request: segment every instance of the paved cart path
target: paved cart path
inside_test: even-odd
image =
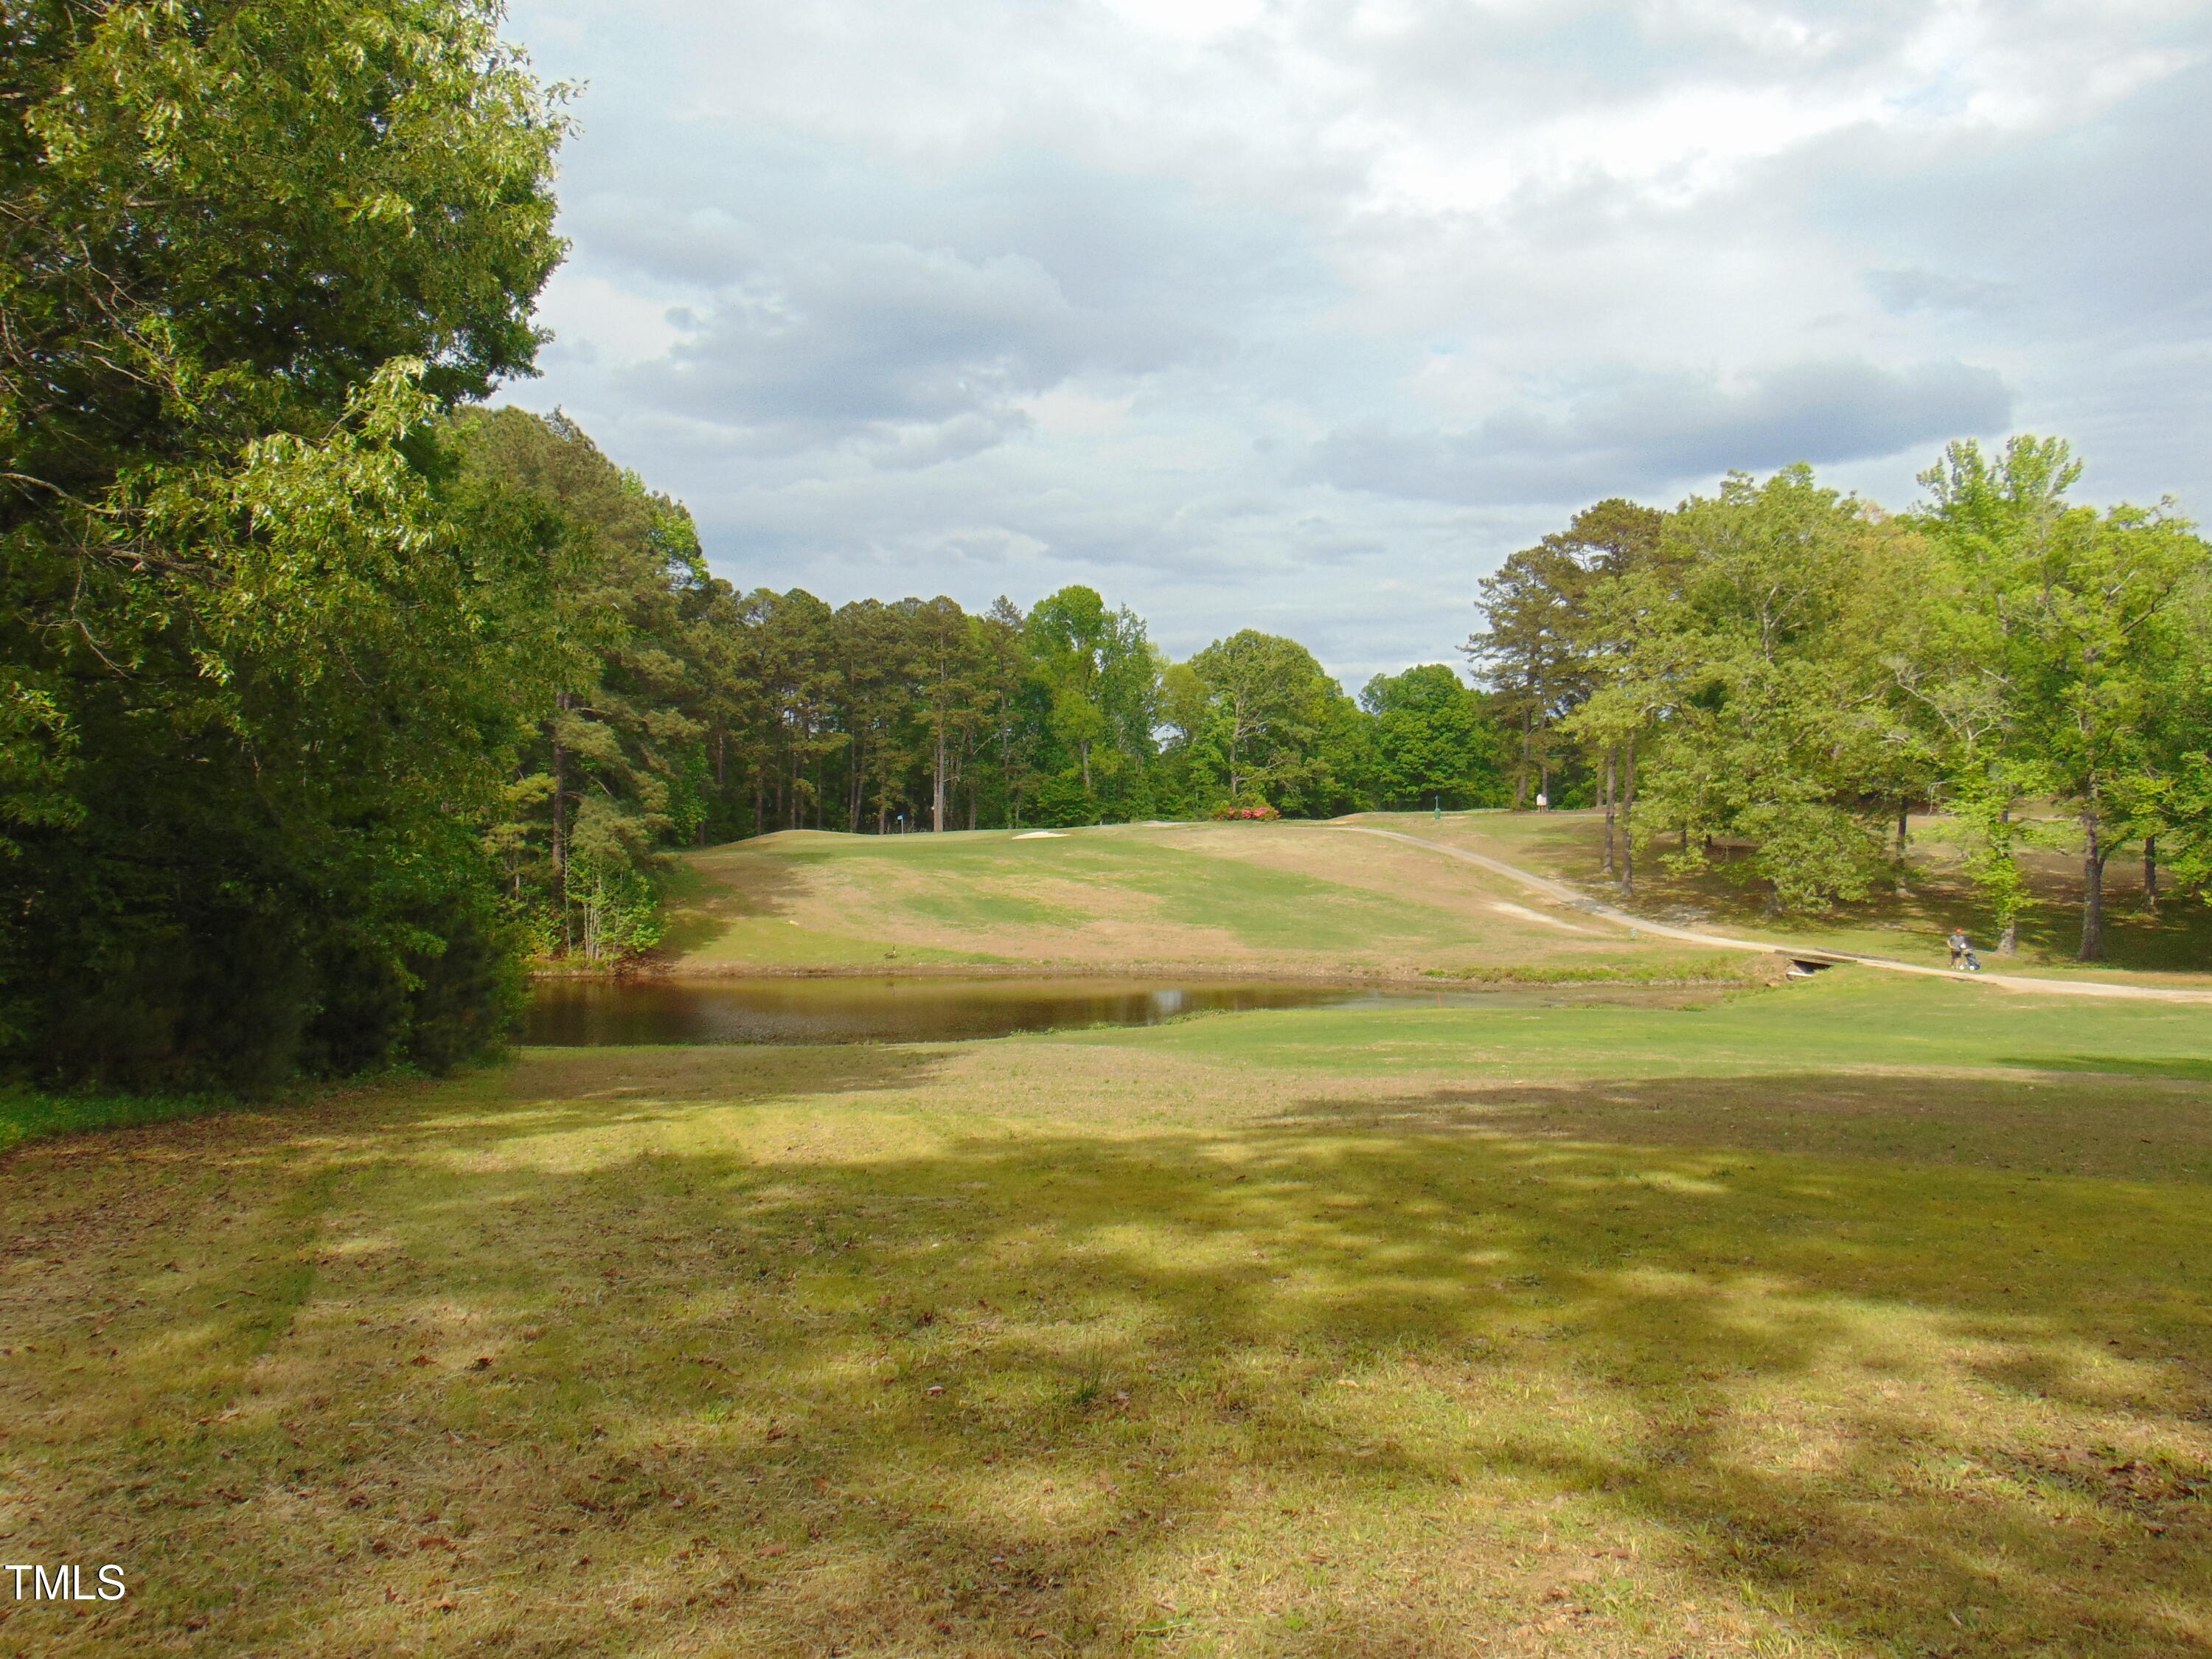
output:
[[[1480,854],[1405,833],[1359,826],[1322,823],[1315,829],[1377,836],[1418,846],[1476,866],[1514,881],[1553,901],[1638,933],[1714,947],[1802,956],[1806,960],[1846,962],[1890,971],[1957,979],[2019,991],[2070,995],[2130,998],[2189,1002],[2212,1002],[2212,990],[2189,990],[2134,986],[2103,981],[2048,979],[1984,972],[1975,974],[1774,940],[1752,940],[1668,925],[1638,916],[1590,897],[1562,883]]]

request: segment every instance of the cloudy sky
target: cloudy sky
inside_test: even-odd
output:
[[[555,341],[514,402],[569,410],[616,459],[691,505],[716,570],[742,586],[804,586],[830,600],[945,592],[972,606],[1083,581],[1137,609],[1176,656],[1247,624],[1294,635],[1351,683],[1419,660],[1456,660],[1480,575],[1592,499],[1618,494],[1668,506],[1727,471],[1812,460],[1828,480],[1897,507],[1946,439],[2027,430],[2069,435],[2089,460],[2087,499],[2177,497],[2212,518],[2212,7],[2203,3],[1486,0],[517,0],[508,28],[546,76],[584,82],[561,191],[572,257],[543,298]]]

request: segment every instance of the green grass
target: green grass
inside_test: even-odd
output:
[[[154,1097],[88,1092],[53,1093],[20,1086],[0,1089],[0,1157],[28,1140],[45,1137],[136,1127],[207,1115],[233,1108],[237,1102],[227,1097],[198,1095]]]
[[[119,1607],[10,1607],[8,1647],[42,1654],[793,1653],[1290,1656],[2172,1656],[2212,1649],[2212,1027],[2197,1010],[2042,997],[1848,969],[1696,1007],[1280,1012],[950,1046],[532,1051],[504,1072],[19,1148],[0,1179],[8,1322],[0,1346],[0,1528],[15,1560],[118,1560],[134,1589]]]
[[[1234,825],[1107,826],[1027,841],[1002,830],[895,837],[781,834],[689,855],[665,960],[678,972],[908,963],[1117,968],[1137,963],[1250,970],[1416,973],[1423,968],[1552,959],[1568,963],[1600,949],[1635,957],[1647,948],[1600,924],[1541,915],[1518,885],[1420,851],[1347,837],[1328,843],[1299,826]]]
[[[2126,1057],[2122,1072],[2151,1062],[2192,1063],[2212,1052],[2212,1012],[2197,1005],[2101,1000],[2055,1017],[2049,1000],[1949,981],[1920,981],[1849,966],[1783,989],[1717,996],[1710,1006],[1663,1012],[1599,1005],[1556,1009],[1265,1012],[1229,1022],[1206,1022],[1167,1035],[1113,1030],[1086,1032],[1078,1040],[1107,1044],[1158,1043],[1170,1050],[1188,1046],[1218,1061],[1261,1064],[1295,1052],[1299,1065],[1364,1074],[1379,1063],[1462,1074],[1717,1076],[1885,1065],[1930,1068],[2081,1069],[2043,1064],[2091,1053]]]
[[[1483,963],[1459,969],[1425,970],[1425,977],[1489,984],[1708,984],[1741,987],[1765,984],[1778,977],[1779,964],[1748,954],[1731,953],[1674,959],[1659,959],[1624,963],[1586,963],[1570,966],[1509,963]]]

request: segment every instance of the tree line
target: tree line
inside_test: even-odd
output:
[[[1759,890],[1778,913],[1854,902],[1905,879],[1910,812],[1941,807],[2010,951],[2030,894],[2021,855],[2044,848],[2080,858],[2081,960],[2104,957],[2106,867],[2115,856],[2140,857],[2147,904],[2175,888],[2201,896],[2212,878],[2212,550],[2170,504],[2097,510],[2068,500],[2082,469],[2063,441],[2017,436],[1994,454],[1958,441],[1919,477],[1926,502],[1899,515],[1825,487],[1802,465],[1759,481],[1741,473],[1668,513],[1610,499],[1509,561],[1481,586],[1486,626],[1468,642],[1513,744],[1508,763],[1517,799],[1559,777],[1606,806],[1605,870],[1632,891],[1638,853],[1680,872],[1717,867]]]
[[[447,430],[476,492],[532,502],[585,581],[575,610],[599,631],[579,644],[547,711],[511,761],[507,815],[491,830],[507,895],[542,957],[605,963],[647,948],[657,939],[656,861],[665,850],[796,828],[875,835],[1234,815],[1330,816],[1367,807],[1437,804],[1451,810],[1504,800],[1503,743],[1484,695],[1439,663],[1371,678],[1356,701],[1295,641],[1245,629],[1175,663],[1152,641],[1145,620],[1085,586],[1069,586],[1023,609],[1006,597],[975,613],[945,597],[830,605],[804,591],[743,590],[707,571],[688,514],[607,460],[573,422],[509,409],[459,410]]]

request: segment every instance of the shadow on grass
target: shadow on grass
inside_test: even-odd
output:
[[[25,1425],[0,1459],[41,1495],[20,1550],[131,1547],[150,1565],[144,1598],[55,1628],[54,1653],[173,1638],[216,1651],[367,1654],[411,1650],[1389,1655],[1737,1652],[1762,1639],[1852,1653],[2160,1655],[2204,1651],[2209,1583],[2201,1370],[2211,1353],[2175,1243],[2211,1218],[2199,1190],[2124,1188],[1968,1166],[2019,1144],[2030,1085],[1946,1103],[1893,1154],[1820,1162],[1727,1089],[1817,1094],[1817,1079],[1687,1081],[1306,1103],[1295,1121],[1171,1133],[1083,1134],[979,1126],[937,1093],[894,1134],[878,1104],[938,1079],[939,1054],[847,1049],[763,1056],[757,1105],[707,1095],[677,1050],[598,1057],[602,1072],[368,1115],[313,1144],[240,1135],[161,1167],[201,1199],[185,1202],[143,1163],[23,1164],[9,1214],[76,1243],[76,1278],[18,1280],[15,1302],[91,1369],[21,1368],[9,1379]],[[279,1348],[233,1365],[222,1407],[181,1382],[179,1334],[248,1288],[244,1218],[323,1182],[315,1282]],[[548,1133],[608,1136],[622,1156],[574,1168],[541,1157]],[[1879,1083],[1826,1079],[1837,1126],[1877,1116]],[[191,1257],[191,1284],[165,1285],[155,1257]],[[1657,1133],[1698,1102],[1703,1130]],[[732,1113],[762,1133],[731,1151]],[[112,1304],[93,1343],[75,1322]]]
[[[658,946],[644,958],[650,965],[665,965],[713,943],[734,920],[782,915],[788,900],[804,889],[798,861],[787,852],[773,852],[736,842],[671,860],[662,879],[665,931]]]
[[[2063,1086],[1973,1078],[1818,1073],[1599,1080],[1547,1085],[1509,1084],[1435,1089],[1390,1098],[1312,1097],[1296,1109],[1308,1122],[1379,1130],[1471,1129],[1496,1134],[1887,1161],[1925,1169],[1959,1167],[1994,1173],[2212,1186],[2212,1101],[2196,1090],[2148,1091],[2118,1081],[2124,1074],[2183,1082],[2212,1079],[2212,1062],[2088,1058],[2030,1058],[2000,1062],[2039,1072],[2105,1074],[2110,1081],[2072,1080]]]
[[[2051,1072],[2086,1073],[2167,1079],[2186,1081],[2212,1082],[2212,1060],[2160,1060],[2128,1056],[2078,1055],[2003,1058],[1999,1064]]]

